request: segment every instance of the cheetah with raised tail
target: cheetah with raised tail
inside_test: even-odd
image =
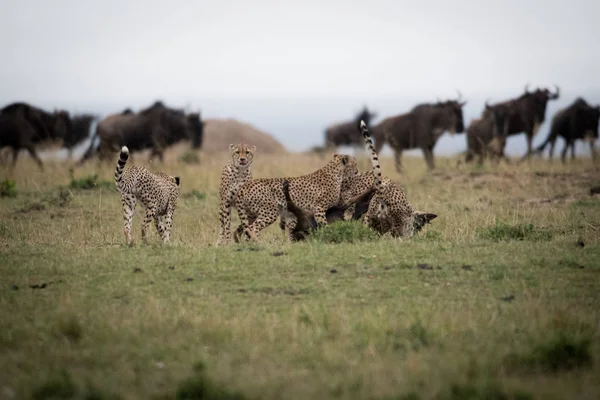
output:
[[[173,216],[180,193],[180,178],[171,176],[162,172],[152,172],[141,166],[133,166],[124,171],[124,168],[129,157],[128,147],[122,146],[115,172],[115,181],[117,189],[121,195],[121,201],[123,209],[124,227],[124,232],[127,244],[133,244],[131,232],[132,221],[137,201],[141,202],[147,212],[141,228],[143,242],[147,241],[147,230],[149,225],[153,220],[159,234],[164,242],[169,242]]]
[[[216,246],[228,244],[232,241],[231,224],[231,209],[234,204],[239,188],[245,183],[252,180],[251,167],[256,150],[256,146],[252,146],[241,143],[239,144],[230,144],[229,148],[230,150],[231,159],[222,169],[220,185],[220,199],[219,208],[220,230]]]

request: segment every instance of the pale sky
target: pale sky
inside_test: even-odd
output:
[[[459,88],[469,101],[465,114],[465,124],[480,113],[486,98],[498,101],[521,94],[526,82],[534,86],[560,85],[564,95],[548,108],[567,105],[578,95],[600,104],[600,54],[597,43],[600,34],[600,0],[555,1],[509,0],[352,1],[270,0],[166,1],[5,0],[0,4],[0,46],[3,52],[0,67],[0,105],[20,100],[50,108],[59,107],[80,111],[116,112],[126,107],[144,107],[159,98],[172,105],[202,109],[204,117],[237,117],[273,134],[289,148],[303,148],[322,142],[322,129],[330,123],[351,118],[364,102],[378,111],[380,118],[405,112],[415,103],[453,97]],[[464,147],[464,134],[456,145]]]

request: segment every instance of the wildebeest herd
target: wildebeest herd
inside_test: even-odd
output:
[[[583,98],[579,97],[569,106],[556,112],[552,120],[547,140],[535,150],[532,146],[533,139],[545,119],[547,101],[559,99],[560,93],[558,86],[554,91],[542,87],[530,92],[528,84],[520,96],[504,101],[492,104],[486,102],[480,118],[473,119],[466,129],[467,149],[465,162],[471,162],[477,155],[479,164],[488,156],[496,161],[503,159],[508,160],[504,152],[507,137],[525,133],[527,141],[527,151],[523,159],[530,157],[533,153],[541,153],[549,143],[551,158],[556,140],[560,135],[566,142],[560,159],[564,162],[569,147],[574,158],[575,141],[581,139],[589,142],[592,158],[596,161],[595,141],[598,137],[598,126],[600,115],[600,105],[589,105]],[[378,153],[386,143],[394,150],[396,168],[399,173],[402,169],[401,156],[403,150],[421,149],[430,170],[435,168],[433,150],[440,137],[446,130],[453,134],[465,132],[462,109],[466,102],[462,100],[459,92],[459,99],[419,104],[404,114],[388,117],[371,127],[371,121],[376,114],[371,112],[365,107],[354,121],[337,124],[325,129],[325,147],[330,148],[343,145],[360,146],[362,141],[354,134],[357,121],[364,120],[371,128]]]
[[[401,154],[404,150],[421,149],[429,169],[435,169],[433,149],[441,136],[446,131],[453,134],[466,132],[467,151],[465,162],[471,162],[476,156],[480,164],[488,156],[497,163],[501,159],[508,160],[504,152],[507,137],[525,133],[527,141],[527,152],[523,158],[542,152],[549,145],[552,158],[556,140],[560,135],[566,142],[560,158],[564,161],[569,148],[574,159],[575,140],[586,140],[589,144],[593,159],[597,158],[594,146],[597,138],[600,106],[588,104],[582,97],[576,98],[572,104],[556,113],[552,120],[547,140],[535,150],[532,146],[533,138],[544,121],[548,101],[559,99],[559,89],[538,88],[530,92],[527,85],[520,96],[493,104],[486,102],[480,117],[472,120],[469,126],[465,128],[462,109],[467,101],[462,101],[460,93],[458,99],[419,104],[403,114],[390,116],[373,125],[372,120],[378,116],[365,107],[354,120],[330,126],[325,131],[325,149],[332,149],[338,146],[361,146],[361,139],[356,137],[356,124],[362,120],[372,132],[377,152],[387,143],[393,150],[397,172],[402,172]],[[190,140],[194,149],[202,147],[204,125],[199,112],[187,113],[182,110],[168,107],[159,101],[135,113],[130,109],[106,117],[97,123],[90,145],[78,164],[83,163],[96,155],[101,159],[109,158],[124,145],[132,151],[151,149],[151,157],[162,159],[166,148],[182,140]],[[27,150],[42,169],[43,165],[35,148],[60,141],[71,159],[73,148],[88,138],[97,116],[89,114],[71,116],[64,109],[48,112],[27,103],[17,102],[0,109],[0,150],[12,149],[12,166],[16,163],[20,150]]]
[[[123,146],[128,146],[132,151],[151,150],[151,157],[158,156],[162,161],[165,148],[182,140],[190,140],[193,148],[198,149],[202,144],[204,124],[199,113],[186,113],[181,110],[168,107],[158,100],[149,107],[136,113],[129,109],[117,114],[109,115],[98,123],[89,147],[79,162],[80,165],[96,154],[102,159],[112,158],[113,154]],[[37,147],[62,141],[62,146],[68,150],[71,158],[73,148],[88,138],[92,126],[97,117],[90,114],[84,114],[71,117],[67,111],[59,110],[48,112],[26,103],[18,102],[6,106],[0,110],[0,148],[12,148],[12,165],[15,165],[20,150],[27,150],[43,170],[43,164],[36,151]]]

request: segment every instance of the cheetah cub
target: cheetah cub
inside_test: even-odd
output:
[[[216,244],[217,246],[232,243],[231,222],[231,209],[235,202],[235,197],[240,187],[245,183],[252,180],[251,167],[256,150],[256,146],[252,146],[241,143],[239,144],[230,144],[229,148],[230,150],[231,160],[223,167],[221,176],[220,187],[220,202],[219,206],[220,228],[219,236]]]
[[[165,243],[169,241],[173,215],[180,192],[180,178],[171,176],[161,172],[152,172],[141,166],[132,166],[124,172],[124,168],[129,157],[129,151],[127,147],[123,146],[116,166],[115,179],[116,186],[121,195],[121,202],[123,207],[124,227],[124,232],[127,244],[132,245],[131,225],[137,201],[141,202],[147,211],[141,228],[142,240],[146,242],[148,225],[154,220],[157,231]]]

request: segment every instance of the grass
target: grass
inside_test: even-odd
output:
[[[220,171],[227,154],[202,154],[201,164],[190,164],[168,154],[166,164],[150,163],[138,155],[134,161],[182,178],[182,198],[175,213],[171,245],[162,245],[153,230],[148,245],[140,244],[141,208],[134,218],[134,247],[124,246],[120,200],[112,184],[114,165],[89,164],[70,173],[67,163],[49,160],[43,173],[25,156],[14,171],[0,168],[0,180],[14,181],[19,189],[15,196],[0,197],[0,396],[11,393],[13,398],[132,399],[442,399],[597,399],[600,391],[600,202],[588,193],[599,177],[588,159],[564,165],[536,160],[530,165],[472,168],[456,167],[456,159],[437,158],[438,170],[427,174],[422,158],[404,157],[405,175],[395,174],[391,158],[382,158],[383,172],[402,184],[413,207],[439,215],[412,239],[373,238],[358,224],[331,225],[303,243],[289,244],[275,222],[257,242],[214,248],[218,233],[218,190]],[[294,154],[283,156],[261,155],[255,159],[254,176],[302,175],[327,162],[320,155]],[[360,169],[369,169],[369,159],[359,158]],[[81,180],[107,183],[71,185]]]

